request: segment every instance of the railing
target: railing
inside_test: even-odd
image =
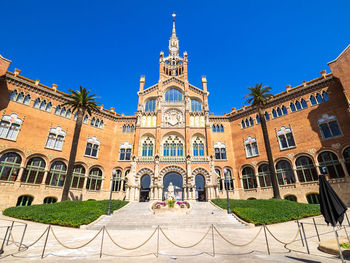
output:
[[[145,162],[153,161],[154,159],[154,157],[152,156],[139,156],[138,159],[138,161]]]
[[[194,156],[191,158],[193,162],[201,162],[208,161],[208,160],[207,156]]]
[[[180,162],[185,161],[185,157],[183,156],[161,156],[160,159],[160,161],[167,162],[169,161],[174,162],[174,161],[177,162],[177,161]]]

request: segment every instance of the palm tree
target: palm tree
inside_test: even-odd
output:
[[[262,83],[254,85],[256,86],[247,88],[251,91],[243,98],[248,98],[246,103],[251,104],[258,111],[258,115],[260,119],[261,126],[264,139],[265,148],[268,159],[270,173],[273,190],[273,195],[275,199],[281,199],[277,178],[273,162],[272,152],[271,149],[268,133],[265,116],[263,112],[264,106],[268,100],[272,95],[270,92],[272,88],[267,86],[262,87]]]
[[[95,101],[98,97],[94,94],[89,95],[90,91],[88,91],[80,86],[80,91],[75,91],[70,89],[71,94],[66,94],[65,97],[68,100],[60,106],[67,106],[72,109],[72,113],[76,112],[77,116],[74,132],[71,148],[66,178],[64,184],[61,201],[68,200],[68,195],[70,188],[74,166],[75,161],[76,157],[78,144],[81,130],[84,117],[87,111],[90,117],[93,111],[98,112],[100,111],[98,107],[99,103]]]

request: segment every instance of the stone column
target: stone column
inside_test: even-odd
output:
[[[341,159],[339,160],[343,170],[344,170],[345,177],[349,177],[349,174],[346,167],[345,160],[343,159]]]
[[[45,185],[46,180],[49,172],[49,170],[45,170],[42,182],[41,181],[41,185]]]
[[[20,182],[22,175],[24,171],[25,167],[20,167],[19,172],[16,178],[15,182]]]

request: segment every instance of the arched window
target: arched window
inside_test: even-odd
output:
[[[171,135],[164,141],[163,146],[163,156],[183,156],[183,144],[179,137],[174,135]]]
[[[277,108],[277,113],[278,117],[279,117],[283,115],[282,113],[282,109],[281,111],[280,107]]]
[[[301,106],[300,102],[298,101],[297,100],[295,105],[297,110],[301,110],[302,109]]]
[[[323,100],[322,96],[318,93],[317,92],[316,97],[317,103],[319,104],[323,102]]]
[[[88,124],[88,115],[85,115],[83,119],[83,123]]]
[[[102,128],[104,127],[104,122],[105,121],[101,120],[99,127]],[[133,125],[133,127],[134,127],[134,126]],[[133,129],[134,131],[134,128]]]
[[[46,144],[46,148],[58,150],[62,150],[63,144],[65,138],[66,132],[59,126],[55,127],[57,128],[51,128],[49,132],[48,138]]]
[[[277,114],[275,109],[273,109],[272,112],[273,118],[277,118]]]
[[[61,109],[60,105],[56,106],[56,108],[54,113],[55,115],[60,115]],[[34,104],[35,105],[35,104]],[[35,107],[35,106],[34,107]]]
[[[67,111],[65,107],[62,107],[60,114],[60,116],[65,117],[66,117],[66,113]]]
[[[49,204],[56,203],[57,202],[57,198],[53,197],[46,197],[43,202],[45,204]]]
[[[94,126],[97,127],[99,127],[100,124],[100,120],[98,119],[97,118]]]
[[[317,181],[318,179],[317,172],[315,167],[311,159],[312,158],[310,158],[306,156],[300,156],[302,157],[298,157],[296,161],[296,171],[300,182],[302,182]]]
[[[268,112],[265,112],[264,116],[265,114],[265,119],[266,121],[270,120],[270,116]]]
[[[334,153],[327,151],[320,153],[318,157],[318,161],[320,168],[320,169],[324,174],[328,174],[329,178],[333,179],[334,178],[340,178],[345,176],[344,172],[339,161],[337,157]]]
[[[250,167],[245,167],[242,171],[242,178],[243,188],[246,189],[252,189],[257,188],[257,183],[253,169]]]
[[[126,186],[128,183],[128,177],[127,177],[130,172],[130,170],[126,170],[124,176],[123,184],[122,191],[126,191]]]
[[[302,97],[301,102],[302,108],[304,109],[308,107],[307,104],[307,103]]]
[[[259,124],[261,122],[260,117],[257,113],[256,118],[256,123]]]
[[[283,104],[282,109],[282,115],[286,115],[288,112],[287,113],[287,109]]]
[[[74,165],[72,181],[71,182],[71,188],[76,189],[82,189],[84,185],[85,175],[86,171],[84,167],[82,165],[78,164],[79,165]]]
[[[326,91],[323,91],[322,93],[323,101],[325,101],[325,102],[329,100],[329,97]]]
[[[283,126],[277,131],[278,141],[279,139],[280,149],[282,150],[295,147],[295,143],[293,134],[291,128],[287,128]]]
[[[347,147],[343,152],[343,159],[344,157],[346,167],[349,174],[350,174],[350,147]]]
[[[220,132],[224,132],[224,127],[221,123],[220,128]]]
[[[181,102],[183,99],[182,93],[177,89],[176,88],[172,88],[168,90],[165,95],[165,100],[168,102]]]
[[[296,111],[296,107],[295,107],[294,103],[291,102],[290,105],[291,112],[295,112]]]
[[[143,141],[142,146],[142,156],[153,156],[153,150],[154,146],[153,141],[150,137],[148,137]]]
[[[33,197],[28,195],[23,195],[19,197],[18,198],[16,205],[17,206],[29,206],[31,205],[33,201]]]
[[[59,161],[55,161],[51,166],[49,174],[47,177],[46,181],[46,185],[57,186],[63,186],[66,174],[66,170],[67,168],[65,164],[63,162]]]
[[[318,104],[317,103],[315,98],[312,94],[310,97],[311,106]]]
[[[20,168],[20,166],[22,159],[17,153],[11,152],[10,153],[6,153],[1,156],[0,161],[0,180],[7,181],[15,181],[18,175]]]
[[[119,160],[127,160],[127,161],[131,159],[131,157],[132,145],[127,142],[126,142],[120,146]]]
[[[342,135],[339,125],[335,116],[334,115],[330,116],[327,114],[323,114],[321,119],[318,120],[318,122],[321,132],[323,138],[326,139],[336,137],[338,137]]]
[[[309,204],[319,204],[319,194],[315,193],[310,193],[312,194],[308,194],[306,197]]]
[[[288,195],[283,198],[286,200],[297,202],[297,199],[295,195]]]
[[[49,102],[46,107],[45,109],[47,112],[51,112],[52,107],[52,103],[50,102]]]
[[[17,97],[17,92],[18,91],[14,90],[11,92],[10,99],[10,100],[15,101]]]
[[[231,170],[227,168],[225,168],[224,171],[224,177],[225,189],[230,190],[234,190],[234,179],[233,181]]]
[[[43,100],[40,105],[39,109],[41,110],[45,110],[46,106],[46,102],[47,101]]]
[[[249,119],[250,126],[253,126],[254,124],[254,122],[251,116]]]
[[[88,178],[86,188],[88,190],[92,190],[97,191],[101,189],[102,181],[102,171],[98,168],[92,168],[90,172]]]
[[[246,127],[249,127],[250,125],[249,120],[247,118],[245,121]]]
[[[202,139],[198,137],[194,140],[193,145],[193,156],[204,156],[204,144]]]
[[[18,94],[16,101],[20,103],[22,103],[24,98],[24,95],[22,91],[20,94],[19,92],[19,96]]]
[[[220,127],[217,123],[216,128],[217,132],[220,132]]]
[[[216,132],[216,126],[214,125],[212,125],[212,132]]]
[[[227,159],[226,152],[225,144],[224,144],[220,142],[219,142],[215,144],[214,145],[215,159],[220,160],[225,160]]]
[[[276,171],[278,179],[280,185],[292,184],[295,183],[294,173],[290,163],[289,162],[285,160],[280,160],[276,165]]]
[[[39,108],[41,100],[40,102],[40,98],[37,98],[34,102],[33,107],[35,108]],[[58,114],[56,112],[55,110],[55,114]]]
[[[223,181],[222,183],[223,179],[221,177],[221,173],[219,169],[215,169],[215,171],[217,175],[218,189],[219,191],[223,190]]]
[[[257,139],[250,136],[249,136],[247,140],[244,140],[244,144],[246,153],[246,157],[251,157],[258,156],[259,154],[258,148],[256,140]]]
[[[270,172],[268,164],[261,164],[258,168],[258,175],[261,188],[262,187],[267,187],[271,186]]]
[[[145,105],[145,112],[155,112],[156,106],[156,100],[154,99],[150,99],[152,100],[148,100]]]
[[[98,152],[100,144],[100,142],[95,136],[90,138],[87,141],[86,149],[85,152],[85,156],[96,157],[98,156]]]
[[[71,109],[68,109],[65,115],[66,118],[70,118],[71,114]]]
[[[95,118],[94,116],[91,120],[91,121],[90,125],[93,126],[95,125]]]
[[[34,184],[41,184],[41,183],[43,179],[45,166],[45,162],[42,158],[38,157],[32,157],[28,162],[26,168],[25,168],[21,178],[21,182],[25,183]]]
[[[16,141],[20,128],[22,124],[22,120],[14,113],[10,115],[4,115],[1,120],[0,123],[0,138],[8,139],[9,140]]]
[[[191,99],[191,111],[194,112],[201,112],[201,105],[200,101],[199,101],[195,99]]]
[[[120,170],[116,170],[114,176],[113,174],[112,190],[113,191],[120,191],[121,189],[121,184],[122,180],[121,179],[122,171]]]
[[[28,105],[30,104],[30,100],[31,98],[29,94],[25,96],[27,97],[24,98],[23,104]]]
[[[244,120],[242,120],[241,123],[242,128],[246,128],[246,126]],[[216,126],[213,126],[213,130],[215,127]]]

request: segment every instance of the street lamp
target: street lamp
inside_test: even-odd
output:
[[[228,190],[229,184],[230,179],[231,179],[226,168],[224,170],[224,175],[225,185],[227,197],[227,213],[230,214],[231,214],[230,205],[229,194]]]
[[[116,171],[114,168],[112,171],[112,176],[110,181],[111,181],[110,193],[108,206],[107,215],[109,216],[111,213],[111,200],[112,198],[113,184],[116,173]]]

